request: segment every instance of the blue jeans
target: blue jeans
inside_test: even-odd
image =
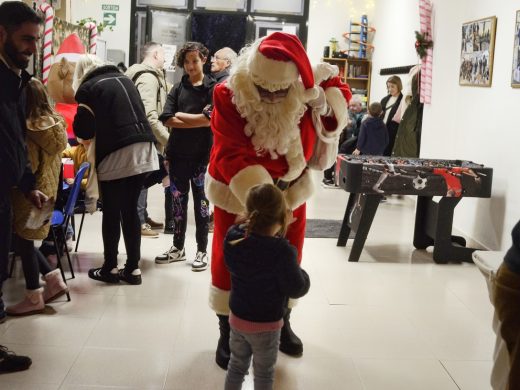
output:
[[[230,390],[241,389],[244,378],[248,371],[251,361],[251,357],[253,357],[254,385],[254,390],[269,390],[273,389],[275,365],[277,358],[280,335],[280,330],[260,333],[244,333],[232,328],[231,327],[230,338],[230,343],[231,357],[229,362],[225,384],[225,390]]]

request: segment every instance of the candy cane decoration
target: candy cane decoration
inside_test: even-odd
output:
[[[50,70],[52,63],[52,43],[53,25],[54,13],[53,9],[50,5],[46,3],[42,3],[40,6],[40,10],[45,14],[44,34],[43,55],[42,74],[43,84],[46,85],[47,83]]]
[[[97,46],[97,38],[98,32],[96,24],[93,22],[89,22],[84,25],[89,29],[90,34],[89,37],[89,53],[92,54],[96,54]]]
[[[432,73],[433,51],[432,47],[426,50],[426,56],[421,61],[420,97],[420,102],[426,104],[431,104],[432,82]],[[430,0],[420,0],[419,4],[420,20],[420,28],[421,32],[428,40],[432,40],[432,4]]]

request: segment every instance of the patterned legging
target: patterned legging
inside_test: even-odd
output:
[[[174,236],[173,243],[176,248],[180,249],[184,248],[188,216],[187,216],[190,184],[193,196],[196,231],[197,250],[206,253],[208,242],[209,202],[205,195],[204,186],[204,181],[207,165],[197,160],[186,160],[175,160],[170,162],[170,188],[173,199],[173,208]]]

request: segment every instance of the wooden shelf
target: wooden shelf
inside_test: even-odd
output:
[[[371,66],[371,61],[367,59],[353,58],[322,58],[322,61],[338,66],[339,70],[339,75],[344,82],[348,83],[354,95],[357,90],[363,90],[367,92],[362,93],[366,98],[366,104],[368,105],[370,101]],[[359,77],[356,75],[368,75],[368,77]]]

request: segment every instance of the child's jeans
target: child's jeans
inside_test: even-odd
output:
[[[228,367],[225,385],[225,390],[230,390],[241,389],[244,378],[248,371],[251,361],[251,357],[253,357],[254,385],[254,390],[272,390],[274,382],[274,370],[278,352],[280,334],[280,330],[258,333],[244,333],[232,328],[231,327],[230,338],[230,344],[231,356]]]

